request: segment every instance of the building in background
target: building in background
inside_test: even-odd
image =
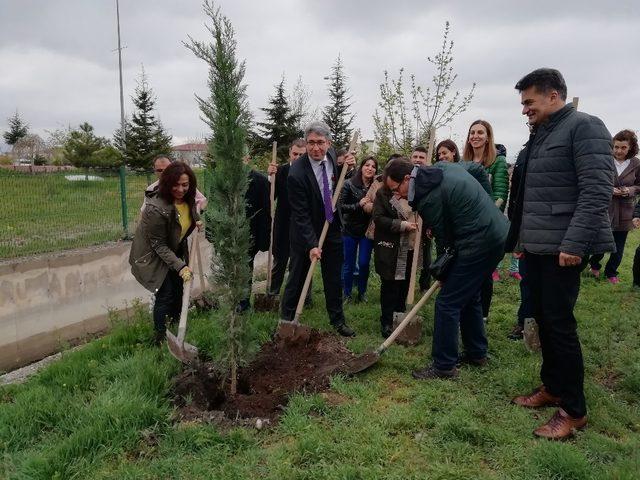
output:
[[[205,156],[207,151],[207,147],[206,143],[187,143],[187,144],[172,146],[172,155],[173,159],[182,161],[188,164],[192,167],[201,168],[199,167],[204,167],[205,161]]]

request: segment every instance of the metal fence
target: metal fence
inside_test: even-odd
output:
[[[0,259],[4,259],[90,246],[120,240],[134,233],[140,214],[140,210],[146,186],[155,180],[154,175],[125,172],[96,172],[79,170],[41,173],[24,173],[0,168]],[[200,186],[203,172],[197,172]]]

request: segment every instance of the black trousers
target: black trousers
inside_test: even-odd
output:
[[[404,312],[406,309],[406,300],[410,283],[408,274],[406,279],[401,280],[381,279],[380,295],[381,313],[380,321],[381,327],[392,326],[393,322],[393,316],[394,312]],[[407,265],[411,265],[413,252],[409,251],[407,257]]]
[[[271,273],[272,277],[271,281],[270,294],[275,295],[279,294],[282,286],[290,254],[289,229],[289,224],[281,225],[276,223],[274,227],[273,265]]]
[[[527,274],[529,278],[533,315],[538,324],[543,360],[540,374],[542,382],[551,394],[561,398],[561,407],[571,416],[576,418],[586,415],[586,405],[583,388],[584,378],[584,366],[580,343],[577,333],[577,324],[573,311],[579,292],[581,266],[569,267],[559,267],[558,255],[539,255],[525,252]]]
[[[481,298],[482,312],[483,318],[488,318],[493,294],[493,284],[492,274],[484,280],[481,289]]]
[[[155,301],[153,311],[154,331],[164,334],[166,330],[166,319],[168,318],[174,321],[179,320],[182,302],[183,286],[183,281],[177,272],[170,269],[167,274],[161,286],[155,295]]]
[[[604,273],[607,278],[610,278],[618,275],[618,268],[622,261],[625,246],[628,233],[627,231],[614,231],[612,232],[617,251],[611,253],[605,267]],[[602,268],[601,262],[604,257],[604,253],[590,256],[589,263],[592,269],[599,270]]]
[[[524,327],[524,322],[526,318],[533,318],[531,299],[531,294],[527,269],[526,256],[522,256],[519,260],[519,272],[522,278],[519,283],[520,295],[521,295],[519,308],[517,313],[518,323],[521,327]]]
[[[343,307],[341,274],[343,261],[343,247],[341,235],[333,238],[327,238],[322,249],[322,257],[320,261],[326,307],[331,325],[339,325],[345,322]],[[281,315],[284,320],[293,320],[298,301],[311,263],[308,250],[293,247],[290,252],[289,272],[281,304]]]
[[[425,238],[422,245],[423,249],[423,255],[422,268],[420,273],[419,282],[420,291],[427,291],[431,283],[431,275],[429,269],[432,262],[432,258],[431,249],[432,243],[431,239]]]
[[[636,249],[634,257],[632,270],[633,276],[633,284],[640,287],[640,244]]]

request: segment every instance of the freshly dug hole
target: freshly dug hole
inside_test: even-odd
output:
[[[227,418],[267,418],[272,419],[278,416],[287,402],[289,395],[295,392],[306,392],[311,393],[328,390],[330,375],[344,368],[345,364],[354,357],[337,336],[313,330],[307,342],[286,342],[274,340],[264,344],[255,359],[247,366],[240,370],[238,381],[238,392],[235,397],[230,396],[228,384],[221,388],[221,383],[212,364],[205,364],[198,370],[185,370],[173,379],[172,392],[174,403],[178,408],[178,416],[186,421],[210,416],[205,413],[215,410],[223,411]]]

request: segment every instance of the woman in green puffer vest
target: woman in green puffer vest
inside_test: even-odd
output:
[[[489,122],[482,120],[476,120],[470,126],[463,154],[463,160],[482,164],[490,179],[493,199],[499,210],[504,211],[508,197],[509,183],[508,169],[505,156],[497,154],[494,139],[493,130]],[[488,318],[493,293],[493,282],[500,279],[497,268],[484,284],[481,292],[482,300],[483,318]]]

